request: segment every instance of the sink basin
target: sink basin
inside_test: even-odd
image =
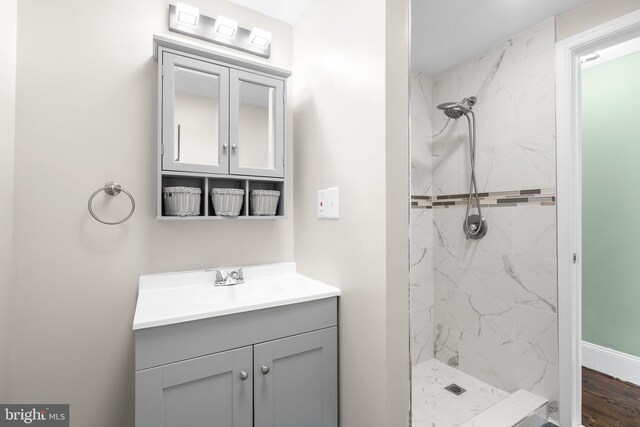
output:
[[[339,289],[296,273],[295,263],[280,263],[267,265],[243,267],[245,283],[231,286],[214,286],[216,272],[203,270],[140,276],[139,291],[133,326],[135,330],[262,309],[338,296],[340,293]],[[225,273],[238,268],[218,268]]]

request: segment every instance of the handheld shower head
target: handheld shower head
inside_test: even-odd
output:
[[[456,120],[463,116],[467,118],[469,130],[469,144],[471,167],[471,173],[469,195],[463,228],[466,238],[475,240],[482,239],[486,234],[488,230],[488,223],[482,216],[481,204],[477,185],[475,168],[476,158],[476,126],[475,115],[472,110],[477,101],[475,95],[464,99],[460,102],[449,102],[438,105],[437,108],[443,111],[445,115],[451,119]],[[478,214],[470,214],[475,194],[475,208]]]
[[[465,114],[467,114],[472,110],[462,103],[452,102],[448,103],[444,103],[437,106],[438,109],[443,110],[444,114],[448,117],[455,120],[461,117]]]
[[[450,118],[455,120],[465,115],[470,113],[477,100],[476,96],[470,96],[472,97],[465,98],[460,102],[450,102],[441,104],[437,106],[438,109],[443,110],[445,115]]]

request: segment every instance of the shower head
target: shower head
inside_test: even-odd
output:
[[[441,104],[437,106],[438,109],[443,110],[446,116],[454,120],[459,118],[471,112],[472,108],[477,101],[476,97],[472,96],[472,97],[465,98],[460,102],[450,102]]]
[[[467,239],[477,240],[481,239],[486,235],[488,228],[487,221],[483,218],[481,205],[476,178],[476,124],[475,115],[472,110],[477,101],[475,96],[465,98],[460,102],[449,102],[438,105],[437,108],[443,111],[445,115],[451,119],[456,120],[463,116],[467,118],[469,143],[469,154],[471,170],[469,193],[463,226],[463,230]],[[478,214],[472,214],[472,206],[475,195],[475,208]]]
[[[446,116],[454,120],[459,118],[463,115],[469,113],[471,109],[464,105],[460,103],[454,102],[448,102],[450,103],[445,103],[438,105],[437,109],[443,110]]]

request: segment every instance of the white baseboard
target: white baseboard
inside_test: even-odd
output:
[[[640,357],[634,356],[594,344],[582,340],[582,365],[587,368],[592,369],[605,374],[640,386]]]

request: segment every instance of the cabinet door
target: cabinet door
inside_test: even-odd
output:
[[[306,334],[299,335],[254,346],[254,411],[255,427],[338,427],[337,408],[337,331],[335,327]]]
[[[229,110],[229,69],[207,62],[164,52],[163,58],[162,105],[163,133],[162,137],[163,149],[162,161],[164,170],[191,172],[220,173],[228,174]]]
[[[232,69],[230,77],[230,142],[231,146],[230,163],[230,174],[273,177],[284,177],[284,81],[237,70]]]
[[[151,369],[136,372],[136,427],[253,427],[253,402],[252,347],[246,347],[235,350],[189,360]]]

